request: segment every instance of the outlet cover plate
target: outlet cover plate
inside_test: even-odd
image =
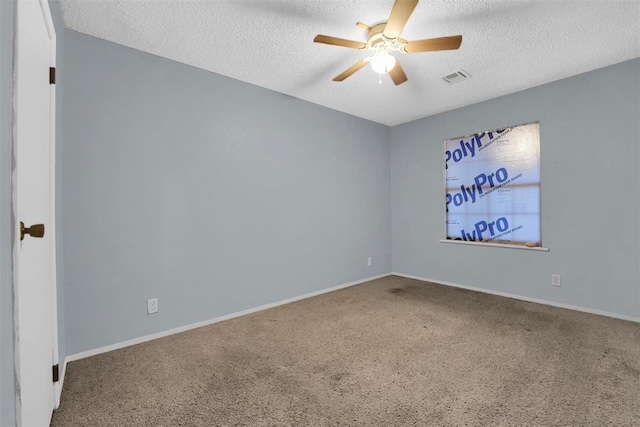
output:
[[[551,282],[552,286],[560,287],[561,285],[561,276],[558,274],[552,274]]]
[[[147,314],[153,314],[158,312],[158,301],[157,297],[152,299],[148,299],[147,302]]]

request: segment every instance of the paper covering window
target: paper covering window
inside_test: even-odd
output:
[[[485,242],[524,245],[532,247],[542,246],[541,227],[540,134],[540,123],[531,123],[523,125],[483,132],[468,136],[449,139],[444,142],[446,202],[446,239],[476,242]]]

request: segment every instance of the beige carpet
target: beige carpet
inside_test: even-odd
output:
[[[264,426],[285,425],[308,426],[359,426],[640,426],[640,324],[534,304],[393,276],[173,336],[69,363],[60,408],[54,414],[52,426]]]

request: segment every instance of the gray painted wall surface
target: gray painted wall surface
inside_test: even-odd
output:
[[[392,238],[393,271],[416,276],[610,312],[621,315],[640,317],[639,237],[640,131],[640,60],[634,60],[392,128],[390,132],[391,148]],[[439,243],[444,235],[443,139],[537,120],[541,122],[542,226],[543,245],[551,249],[549,253],[524,250]],[[550,286],[551,273],[562,274],[562,288]]]
[[[62,221],[67,353],[72,354],[373,276],[390,271],[389,128],[264,89],[67,30],[64,36],[63,109],[61,148]],[[146,315],[146,299],[159,297],[159,314]],[[373,257],[374,266],[365,267],[368,256]]]
[[[11,97],[12,75],[13,21],[13,1],[1,1],[0,2],[0,426],[15,425],[14,359],[13,316],[12,254],[12,240],[11,185],[11,112],[12,106]]]

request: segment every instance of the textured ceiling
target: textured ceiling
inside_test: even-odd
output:
[[[368,66],[340,84],[331,79],[370,53],[362,51],[312,43],[317,33],[361,41],[366,41],[366,31],[354,25],[358,20],[371,25],[386,21],[395,0],[60,0],[63,20],[67,28],[214,72],[387,125],[396,125],[613,64],[640,57],[640,1],[611,1],[421,0],[402,33],[403,38],[411,40],[462,34],[463,42],[459,50],[427,53],[397,54],[410,81],[395,87],[387,75],[379,85],[377,75]],[[473,78],[449,86],[440,78],[461,69],[467,71]]]

